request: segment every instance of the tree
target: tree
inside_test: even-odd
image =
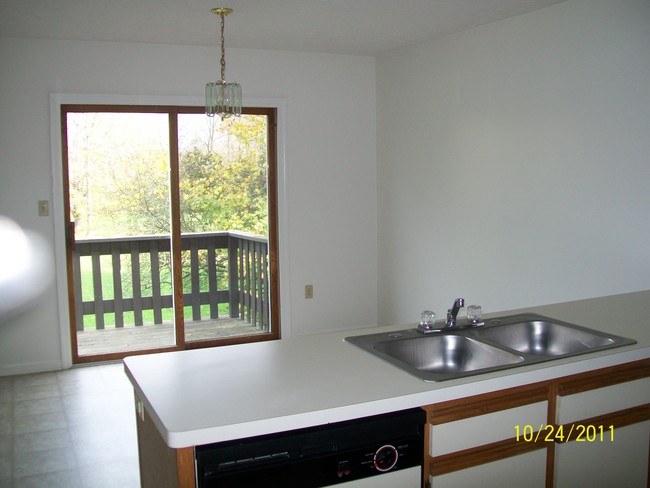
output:
[[[75,113],[68,121],[69,170],[71,213],[77,224],[77,237],[111,237],[135,235],[168,234],[170,230],[169,189],[169,159],[167,145],[154,138],[140,138],[130,130],[129,118],[153,114]],[[179,155],[181,218],[181,232],[203,232],[221,230],[237,230],[267,235],[266,147],[266,117],[246,115],[217,125],[207,119],[207,134],[195,133],[192,142]]]
[[[207,146],[214,147],[214,134],[209,136],[209,145],[197,140],[190,150],[180,154],[181,225],[183,232],[203,232],[211,230],[237,230],[267,235],[266,138],[266,119],[260,116],[247,116],[240,119],[231,119],[219,129],[223,137],[220,146],[224,149],[210,152],[206,150]]]

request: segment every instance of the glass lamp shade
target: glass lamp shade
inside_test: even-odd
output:
[[[242,92],[240,84],[236,82],[230,83],[224,81],[208,82],[205,89],[206,100],[205,104],[206,114],[211,117],[218,115],[223,119],[232,115],[241,116],[242,96]]]

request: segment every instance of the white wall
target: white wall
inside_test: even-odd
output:
[[[377,61],[379,222],[379,317],[381,323],[413,323],[423,308],[433,308],[442,316],[457,296],[492,311],[619,293],[650,288],[650,12],[648,0],[570,0],[565,3],[381,56]]]
[[[377,100],[375,106],[375,62],[372,58],[245,50],[228,50],[228,78],[240,80],[248,97],[277,98],[286,100],[286,176],[287,190],[283,273],[283,317],[287,331],[295,335],[374,324],[413,322],[422,308],[434,307],[441,315],[457,295],[482,304],[490,311],[650,288],[650,120],[650,3],[645,0],[570,0],[559,5],[382,56],[377,61]],[[26,40],[0,38],[0,212],[26,228],[40,232],[54,249],[54,219],[37,217],[36,200],[52,199],[49,112],[49,93],[143,96],[200,96],[205,82],[216,76],[216,48]],[[0,374],[59,368],[63,363],[55,286],[51,286],[35,307],[0,325]],[[303,299],[303,285],[314,284],[314,300]]]
[[[280,264],[283,287],[281,291],[284,334],[296,335],[377,323],[376,284],[377,280],[376,195],[375,63],[374,58],[229,49],[227,77],[242,83],[245,97],[283,99],[286,110],[286,212],[284,216],[281,254],[288,258]],[[26,40],[0,38],[0,104],[0,215],[8,216],[24,227],[42,233],[54,251],[54,218],[37,217],[37,200],[52,200],[49,97],[51,93],[171,97],[202,97],[204,83],[218,76],[217,49],[137,44]],[[56,290],[53,283],[34,307],[12,319],[0,323],[0,375],[57,368],[66,363],[62,356]],[[314,298],[308,301],[303,298],[303,285],[314,284]]]

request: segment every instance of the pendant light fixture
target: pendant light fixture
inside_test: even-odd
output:
[[[233,12],[233,9],[221,7],[212,9],[211,12],[220,16],[221,20],[220,24],[221,32],[221,80],[214,82],[210,82],[206,84],[205,92],[206,98],[205,104],[206,114],[211,117],[218,114],[223,120],[232,115],[241,116],[242,93],[240,84],[236,82],[228,83],[225,80],[225,72],[224,23],[225,16]]]

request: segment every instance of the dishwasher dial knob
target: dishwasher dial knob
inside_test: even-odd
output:
[[[385,472],[390,470],[394,467],[397,462],[398,458],[398,454],[397,450],[394,446],[390,445],[384,445],[377,450],[374,457],[374,466],[378,471]]]

